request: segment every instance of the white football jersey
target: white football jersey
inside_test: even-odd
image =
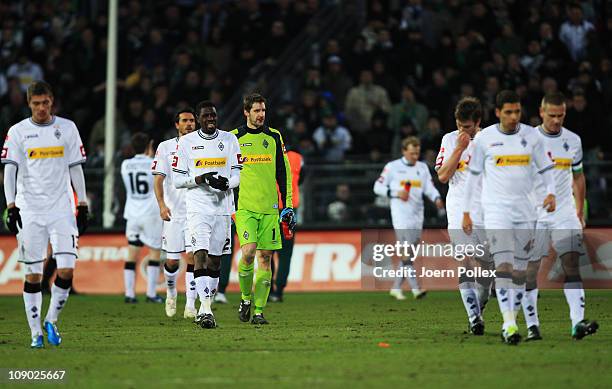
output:
[[[404,157],[387,163],[380,176],[375,183],[374,187],[374,191],[377,195],[391,197],[390,203],[392,222],[395,229],[403,229],[422,228],[424,216],[424,204],[423,195],[427,196],[432,202],[441,196],[433,183],[431,175],[428,167],[425,163],[418,161],[414,165],[410,165]],[[397,197],[397,192],[402,189],[409,192],[409,197],[408,201],[403,201]]]
[[[219,175],[229,179],[232,173],[232,169],[241,169],[240,156],[240,147],[236,136],[228,132],[216,130],[213,134],[209,135],[200,130],[180,137],[176,154],[171,165],[174,175],[186,175],[194,178],[205,173],[215,172]],[[187,214],[196,213],[207,215],[230,215],[234,213],[233,190],[222,191],[212,188],[207,185],[202,185],[187,189],[186,198],[186,206]]]
[[[77,127],[73,121],[53,115],[50,123],[42,125],[33,122],[31,118],[25,119],[11,127],[8,132],[1,154],[1,162],[13,164],[18,167],[17,180],[16,206],[20,208],[22,212],[26,212],[42,214],[52,212],[73,212],[73,192],[70,178],[69,167],[84,163],[86,159],[85,152]]]
[[[474,141],[470,141],[469,145],[462,153],[455,172],[448,182],[449,188],[446,199],[446,203],[448,227],[452,229],[461,229],[463,216],[462,207],[462,203],[464,198],[466,178],[469,173],[468,167],[474,145]],[[441,167],[456,148],[459,131],[455,130],[444,135],[441,142],[441,146],[436,160],[435,169],[437,171]],[[477,184],[473,191],[474,199],[471,204],[470,215],[474,224],[478,225],[482,225],[482,209],[481,202],[482,178],[478,177]]]
[[[123,161],[121,167],[121,174],[126,192],[126,201],[123,217],[126,219],[159,217],[159,207],[154,193],[153,182],[153,178],[151,169],[153,161],[151,157],[143,154],[139,154],[131,158]]]
[[[535,167],[537,174],[554,167],[552,161],[545,152],[542,141],[533,127],[520,123],[515,131],[511,133],[503,133],[497,124],[488,127],[481,131],[475,138],[469,166],[470,172],[478,174],[483,173],[482,188],[482,205],[485,218],[488,212],[496,213],[503,212],[513,222],[528,222],[536,220],[535,206],[531,195],[535,184],[535,177],[532,171]]]
[[[566,217],[576,215],[576,207],[573,195],[573,176],[572,172],[582,170],[582,160],[583,156],[582,152],[581,139],[578,135],[567,129],[562,127],[560,132],[555,135],[547,134],[539,125],[537,133],[543,144],[545,151],[554,162],[554,168],[553,173],[555,181],[556,194],[556,210],[551,213],[544,210],[541,205],[547,194],[544,183],[540,175],[536,175],[536,204],[538,208],[538,220],[555,217]]]
[[[161,142],[158,146],[152,168],[152,175],[161,175],[165,177],[163,184],[164,201],[170,209],[173,218],[182,219],[186,218],[186,210],[185,199],[186,189],[176,189],[173,181],[171,165],[177,150],[179,138],[177,137]]]

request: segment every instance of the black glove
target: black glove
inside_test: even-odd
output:
[[[226,177],[220,176],[216,178],[214,177],[211,179],[209,184],[211,187],[221,191],[227,191],[229,188],[229,181]]]
[[[8,230],[14,234],[17,235],[19,231],[22,227],[22,220],[20,214],[20,209],[16,207],[12,207],[7,209],[6,218],[5,223]]]
[[[78,205],[77,208],[77,213],[76,218],[79,235],[82,235],[87,230],[88,224],[88,206],[86,205]]]
[[[210,186],[211,179],[213,180],[216,178],[213,176],[217,174],[217,172],[208,172],[210,173],[205,173],[199,176],[201,178],[202,182]]]

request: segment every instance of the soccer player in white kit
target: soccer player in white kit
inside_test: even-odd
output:
[[[443,136],[435,167],[440,182],[450,184],[446,199],[448,231],[451,242],[455,245],[474,246],[478,244],[484,247],[486,239],[483,223],[480,197],[481,193],[481,181],[480,176],[476,183],[477,187],[473,191],[475,199],[470,212],[474,225],[474,231],[470,236],[463,232],[461,225],[463,214],[461,210],[471,151],[474,145],[472,140],[480,129],[480,124],[482,116],[482,105],[478,99],[471,97],[465,97],[459,101],[455,109],[455,117],[458,130],[452,131]],[[477,278],[461,275],[459,279],[459,288],[463,304],[468,316],[469,330],[473,335],[484,335],[484,321],[482,317],[482,311],[488,299],[492,281],[492,277],[481,277]],[[466,257],[462,265],[470,269],[478,267],[489,270],[494,267],[489,255],[485,252],[484,256],[478,258]]]
[[[176,188],[187,188],[186,199],[187,217],[195,263],[194,270],[194,278],[201,305],[195,322],[205,328],[216,328],[216,323],[211,307],[213,299],[218,287],[222,255],[231,252],[231,216],[234,211],[233,189],[239,187],[241,164],[240,148],[236,136],[218,129],[216,108],[211,101],[202,101],[197,105],[196,110],[201,128],[180,138],[172,166],[173,170],[173,178]]]
[[[482,183],[482,207],[484,214],[484,221],[490,252],[495,262],[496,270],[496,290],[498,303],[503,317],[502,339],[506,344],[517,345],[521,338],[515,321],[525,290],[525,271],[533,248],[535,220],[535,207],[530,196],[535,183],[532,171],[534,164],[545,183],[545,197],[541,206],[550,213],[555,209],[555,186],[552,174],[553,162],[545,153],[543,145],[534,128],[520,123],[521,111],[520,97],[513,91],[503,90],[496,97],[496,115],[499,119],[500,123],[487,127],[476,136],[469,165],[470,174],[465,185],[464,201],[462,209],[464,213],[462,225],[465,233],[472,234],[473,224],[470,214],[472,207],[473,193],[477,176],[484,172]]]
[[[124,210],[124,217],[126,221],[126,237],[128,241],[128,255],[124,267],[125,303],[138,303],[135,294],[136,272],[136,262],[138,254],[143,246],[147,246],[149,250],[148,255],[146,302],[163,303],[163,299],[155,293],[160,270],[160,257],[162,226],[162,221],[159,215],[159,209],[153,189],[153,177],[151,169],[153,162],[153,149],[149,136],[139,131],[132,136],[132,146],[136,155],[132,158],[123,161],[121,167],[121,174],[126,192],[126,202]]]
[[[31,348],[44,348],[43,331],[41,326],[42,300],[41,285],[44,261],[49,241],[57,261],[57,275],[51,290],[51,298],[44,324],[48,342],[57,346],[62,340],[56,324],[60,313],[65,306],[71,289],[79,236],[86,229],[88,210],[83,170],[81,166],[85,161],[85,152],[76,124],[70,120],[52,114],[54,98],[51,87],[45,82],[37,81],[28,86],[27,101],[33,115],[12,126],[9,130],[2,150],[1,161],[5,165],[4,178],[4,189],[8,210],[7,225],[12,233],[16,234],[19,248],[20,262],[25,266],[25,279],[23,295],[26,315],[31,332]],[[79,200],[75,219],[73,188]]]
[[[583,251],[582,242],[582,231],[584,224],[583,206],[585,197],[586,187],[582,164],[582,149],[580,136],[562,126],[566,112],[565,97],[560,93],[550,93],[543,98],[540,108],[540,113],[543,123],[536,129],[546,151],[554,161],[555,166],[553,170],[556,186],[556,211],[549,214],[538,205],[537,210],[538,218],[536,228],[535,253],[531,258],[527,270],[526,293],[522,305],[528,332],[527,341],[541,339],[537,305],[538,292],[537,285],[537,276],[542,258],[548,257],[551,240],[565,276],[564,283],[564,292],[570,311],[572,338],[579,339],[596,332],[599,327],[598,322],[584,319],[585,295],[579,269],[580,255]],[[537,205],[544,197],[544,183],[538,179],[535,191]]]
[[[420,155],[420,140],[415,137],[408,137],[402,141],[402,158],[387,163],[374,185],[374,194],[390,198],[392,224],[396,234],[396,238],[399,242],[411,244],[417,243],[421,238],[424,216],[424,204],[423,195],[430,199],[441,210],[444,206],[438,191],[435,187],[428,167],[425,163],[418,160]],[[404,281],[408,278],[414,298],[418,299],[425,296],[426,291],[420,289],[417,278],[415,277],[402,277],[395,278],[390,294],[398,300],[405,300],[401,287]],[[413,268],[412,259],[402,257],[398,266],[400,270],[404,269],[403,274],[411,274],[407,271]]]
[[[175,155],[180,137],[192,132],[195,128],[196,120],[195,112],[190,108],[185,108],[175,114],[175,127],[178,133],[177,137],[161,142],[158,146],[152,168],[152,173],[154,177],[154,189],[160,211],[160,216],[163,221],[162,240],[162,248],[166,253],[166,260],[164,264],[164,275],[166,280],[167,290],[165,302],[165,309],[167,317],[173,317],[176,313],[176,300],[177,296],[176,281],[179,269],[179,261],[183,252],[187,252],[185,279],[186,295],[186,302],[183,317],[193,319],[196,315],[195,301],[196,297],[195,284],[193,279],[194,261],[186,219],[185,189],[176,189],[172,179],[171,163]]]

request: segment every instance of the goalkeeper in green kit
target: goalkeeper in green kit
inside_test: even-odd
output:
[[[286,223],[292,231],[296,226],[296,216],[292,207],[292,199],[291,172],[280,132],[265,125],[266,102],[264,97],[258,94],[250,94],[244,98],[243,105],[246,124],[231,131],[239,140],[243,167],[238,195],[238,200],[235,220],[236,228],[242,252],[242,257],[238,266],[240,288],[242,295],[239,310],[239,319],[244,322],[250,321],[254,324],[269,324],[263,315],[270,290],[272,276],[271,265],[273,251],[282,248],[282,243],[279,228],[279,211],[281,222]],[[254,273],[254,260],[257,255],[258,261],[258,271]],[[279,210],[279,194],[284,208]],[[254,300],[254,313],[251,320],[251,309]],[[253,278],[255,273],[255,287],[253,292]]]

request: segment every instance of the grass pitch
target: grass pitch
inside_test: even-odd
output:
[[[64,341],[60,347],[45,346],[43,350],[29,350],[30,340],[21,297],[0,297],[0,368],[67,369],[64,387],[191,387],[210,384],[231,387],[455,387],[611,387],[612,380],[612,291],[587,291],[587,317],[598,320],[601,326],[599,333],[579,341],[571,340],[567,306],[562,291],[542,291],[539,303],[543,341],[507,346],[500,342],[500,314],[495,300],[490,302],[485,315],[487,326],[485,336],[475,337],[467,334],[465,314],[458,292],[431,292],[425,300],[396,302],[385,293],[327,293],[287,294],[284,303],[269,304],[265,314],[271,325],[259,327],[239,322],[237,316],[238,295],[229,295],[231,305],[216,305],[217,330],[205,330],[182,318],[183,300],[179,299],[176,318],[165,318],[163,305],[144,304],[142,295],[137,305],[125,305],[121,296],[71,296],[58,324]],[[43,305],[46,314],[48,300],[47,296]],[[521,331],[525,336],[526,330],[521,321]]]

